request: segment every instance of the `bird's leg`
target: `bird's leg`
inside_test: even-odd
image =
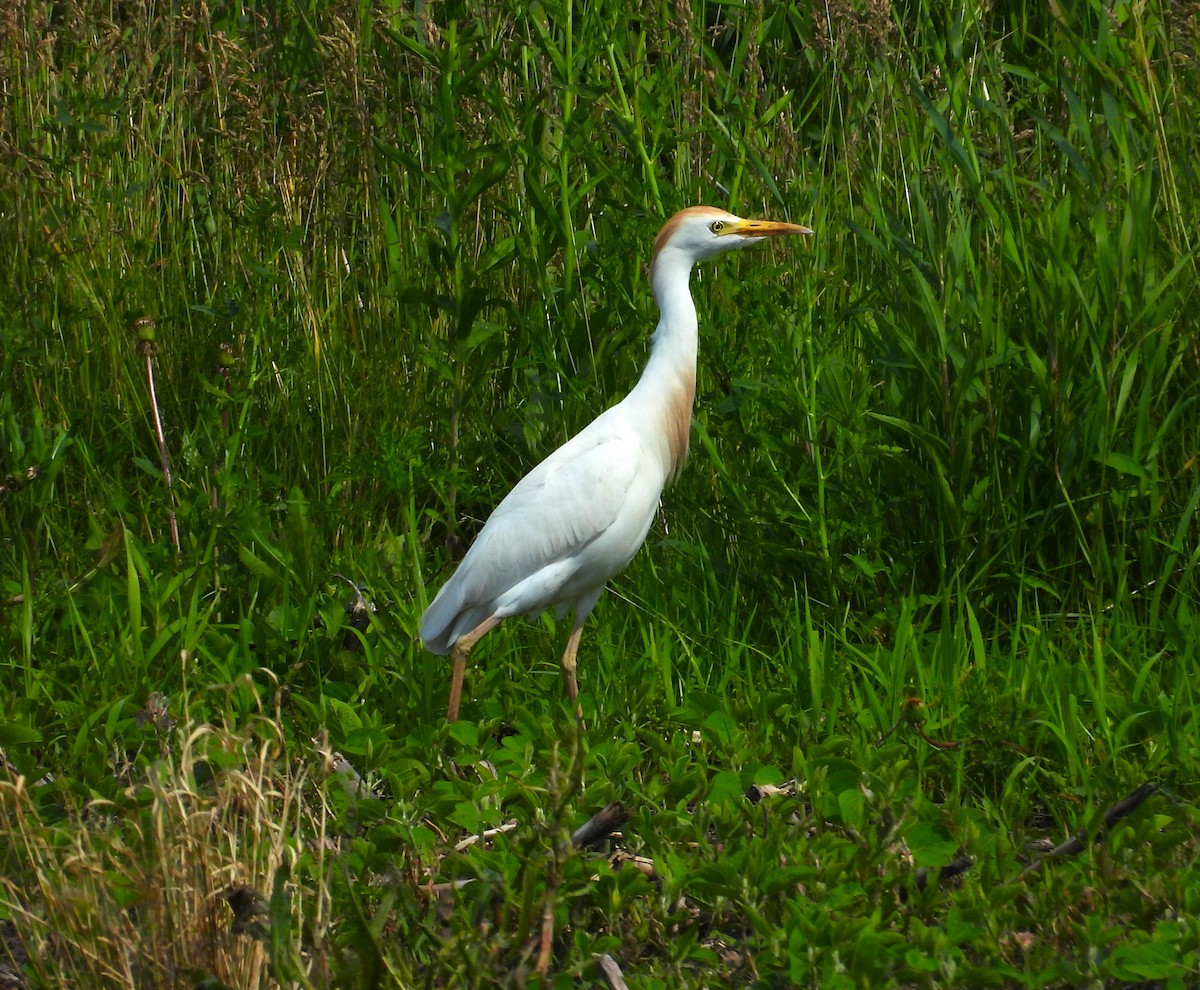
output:
[[[457,639],[452,648],[452,674],[450,695],[447,716],[447,723],[455,722],[458,717],[462,686],[468,654],[477,641],[502,621],[493,616],[485,620],[472,630]]]
[[[575,703],[578,693],[576,674],[576,655],[586,615],[582,616],[577,615],[562,658],[562,673],[568,696],[570,702]],[[582,708],[576,705],[576,718],[582,722]]]

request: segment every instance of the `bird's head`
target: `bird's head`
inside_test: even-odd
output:
[[[678,259],[689,265],[693,263],[729,250],[750,246],[770,237],[813,233],[810,229],[796,224],[765,220],[745,219],[714,207],[694,206],[680,211],[668,220],[655,240],[652,265],[664,254],[677,254]]]

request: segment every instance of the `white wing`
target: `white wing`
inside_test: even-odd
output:
[[[434,653],[447,653],[455,640],[491,615],[505,616],[538,612],[553,604],[592,605],[587,600],[634,556],[651,524],[665,478],[656,460],[648,456],[633,429],[614,407],[545,459],[523,478],[497,507],[458,568],[422,617],[421,638]]]

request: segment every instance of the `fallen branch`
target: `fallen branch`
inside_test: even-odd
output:
[[[577,850],[597,845],[630,818],[630,813],[618,802],[612,802],[577,829],[571,837],[572,846]]]
[[[1139,807],[1144,800],[1158,790],[1158,785],[1154,783],[1145,783],[1107,809],[1103,814],[1101,822],[1090,842],[1097,842],[1118,822]],[[1086,832],[1081,831],[1046,853],[1043,857],[1032,862],[1025,867],[1018,876],[1022,877],[1041,868],[1046,861],[1051,858],[1059,859],[1078,854],[1087,847],[1089,841]]]
[[[611,955],[605,954],[599,959],[599,970],[610,990],[629,990],[624,979],[621,969]]]

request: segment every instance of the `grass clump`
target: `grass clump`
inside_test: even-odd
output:
[[[0,815],[10,843],[4,857],[3,909],[9,921],[7,975],[16,985],[113,987],[154,985],[257,986],[288,973],[315,975],[320,968],[319,952],[299,938],[301,930],[318,930],[328,900],[320,870],[326,816],[309,795],[305,769],[283,765],[269,721],[257,740],[199,726],[186,733],[166,728],[159,758],[123,767],[128,782],[112,798],[88,797],[75,781],[46,778],[35,783],[17,775],[0,784]]]

